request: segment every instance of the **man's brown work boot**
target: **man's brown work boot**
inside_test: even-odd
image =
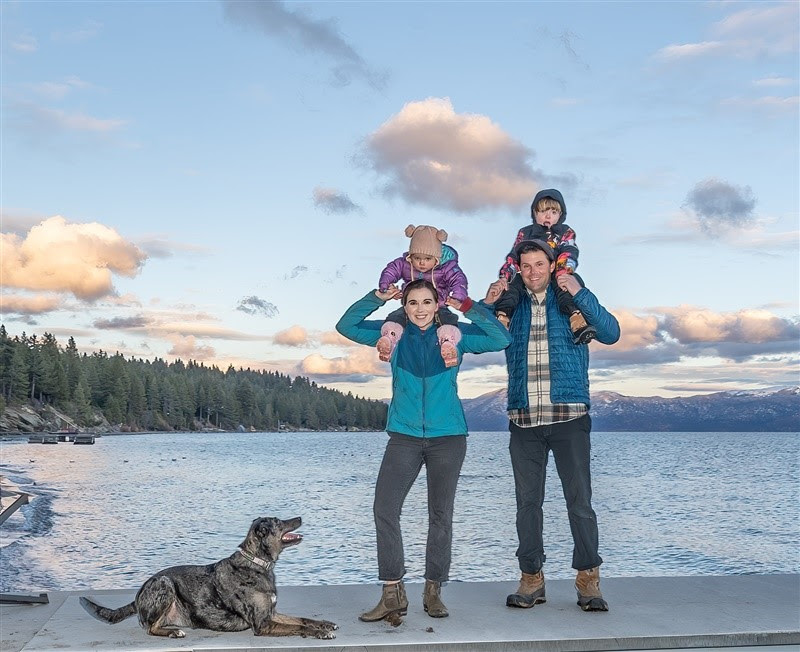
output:
[[[441,618],[446,617],[450,614],[442,601],[440,593],[441,589],[441,583],[436,581],[426,580],[423,596],[423,606],[428,615],[434,618]]]
[[[572,333],[574,344],[585,344],[596,338],[596,329],[587,323],[582,313],[577,310],[570,315],[570,326]]]
[[[599,567],[595,567],[587,570],[582,570],[577,572],[575,583],[578,599],[577,604],[585,611],[608,611],[608,604],[603,598],[599,587],[600,575]]]
[[[522,573],[520,583],[516,592],[507,596],[506,605],[510,607],[530,608],[537,604],[546,602],[545,593],[545,586],[543,570],[534,574]]]
[[[408,602],[403,582],[383,585],[382,596],[377,605],[371,610],[360,615],[359,620],[366,622],[372,622],[384,619],[390,620],[399,620],[399,616],[404,616],[407,612]]]

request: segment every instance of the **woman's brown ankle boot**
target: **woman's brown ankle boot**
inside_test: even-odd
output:
[[[371,610],[361,614],[358,619],[365,622],[372,622],[384,619],[388,616],[404,616],[407,612],[408,602],[403,582],[401,581],[396,583],[383,585],[382,596],[377,605]]]

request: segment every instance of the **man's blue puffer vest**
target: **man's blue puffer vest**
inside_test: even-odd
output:
[[[589,357],[588,344],[574,345],[569,324],[569,317],[560,311],[551,284],[546,289],[546,308],[550,371],[550,399],[552,403],[583,403],[590,406],[588,371]],[[513,340],[505,352],[508,372],[508,409],[525,409],[529,408],[527,383],[528,373],[528,346],[530,334],[531,302],[529,295],[525,291],[516,309],[509,328]],[[605,344],[612,344],[618,340],[620,334],[619,325],[615,317],[599,304],[596,297],[587,288],[582,288],[572,299],[589,323],[596,328],[598,341]]]

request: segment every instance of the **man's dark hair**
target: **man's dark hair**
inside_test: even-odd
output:
[[[434,300],[438,302],[438,293],[433,283],[425,279],[417,279],[406,284],[403,289],[403,294],[401,302],[403,306],[406,304],[407,298],[410,291],[425,288],[430,291]]]

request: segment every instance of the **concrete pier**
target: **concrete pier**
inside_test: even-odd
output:
[[[105,606],[118,607],[132,600],[136,590],[116,590],[49,593],[49,605],[0,605],[0,641],[3,652],[81,651],[128,652],[319,650],[378,652],[500,651],[583,652],[594,650],[624,650],[737,648],[737,652],[770,646],[769,652],[800,651],[800,575],[752,575],[637,578],[603,578],[602,588],[611,608],[608,613],[584,613],[578,608],[571,580],[547,581],[547,603],[525,610],[505,607],[505,596],[516,588],[516,582],[447,583],[442,593],[452,616],[433,620],[422,610],[422,584],[408,584],[409,612],[398,628],[385,623],[360,623],[357,614],[374,606],[381,592],[378,585],[303,586],[279,587],[278,612],[332,620],[340,626],[335,639],[329,641],[291,637],[254,637],[251,632],[224,633],[187,629],[184,640],[147,636],[134,617],[115,625],[107,625],[90,617],[81,607],[77,597],[85,594]]]

